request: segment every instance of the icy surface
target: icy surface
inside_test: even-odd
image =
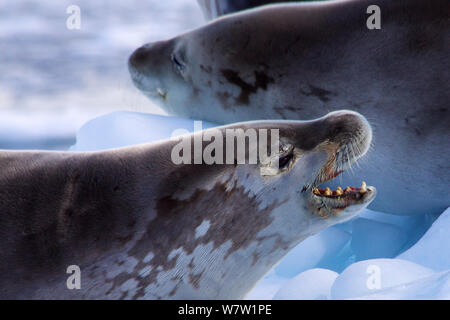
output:
[[[284,284],[288,282],[290,279],[278,276],[274,271],[272,271],[251,290],[246,297],[247,300],[271,300]]]
[[[407,251],[401,254],[398,258],[408,260],[417,263],[419,263],[429,268],[439,271],[450,270],[450,207],[441,215],[438,221],[434,223],[421,240],[413,247]]]
[[[398,259],[378,259],[363,261],[353,264],[346,269],[335,281],[331,289],[331,297],[334,299],[348,299],[360,297],[371,294],[376,290],[383,290],[412,282],[418,279],[424,278],[433,274],[433,270],[424,267],[411,262]]]
[[[412,282],[389,288],[364,296],[357,298],[359,299],[376,300],[374,299],[385,300],[407,300],[405,299],[414,300],[450,300],[450,271],[434,274],[427,277],[418,279]]]
[[[330,299],[331,286],[332,286],[338,276],[338,273],[324,269],[312,269],[302,273],[286,283],[275,295],[273,299],[276,300],[325,300]]]

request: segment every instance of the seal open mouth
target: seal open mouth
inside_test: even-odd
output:
[[[344,189],[338,186],[336,190],[333,190],[328,187],[320,188],[315,186],[310,189],[312,200],[317,205],[319,210],[318,212],[319,216],[326,218],[337,215],[343,210],[352,205],[363,204],[372,201],[376,194],[376,189],[371,186],[367,186],[366,182],[363,181],[360,187],[347,187]],[[340,171],[334,175],[337,177],[342,171]],[[328,179],[325,181],[329,181],[333,179]]]
[[[303,192],[310,191],[311,200],[318,209],[319,216],[326,218],[337,215],[342,211],[352,205],[367,204],[375,198],[376,194],[376,188],[367,185],[363,180],[360,187],[349,186],[344,189],[340,187],[333,191],[330,187],[321,185],[336,178],[343,172],[348,169],[367,153],[371,140],[371,130],[369,124],[364,120],[348,117],[349,125],[344,134],[332,135],[325,141],[316,147],[317,150],[325,150],[328,155],[327,161],[313,178],[311,182],[304,186]]]

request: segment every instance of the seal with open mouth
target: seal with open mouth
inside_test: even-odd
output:
[[[207,130],[160,142],[98,152],[72,153],[66,152],[0,151],[0,298],[67,299],[242,299],[255,284],[285,255],[300,242],[327,227],[353,218],[375,198],[376,189],[363,183],[360,188],[350,187],[333,191],[323,186],[353,164],[366,153],[371,143],[372,131],[364,117],[352,111],[338,111],[313,121],[266,121],[244,122]],[[267,133],[270,138],[278,131],[279,146],[267,155],[266,161],[239,164],[238,158],[232,158],[232,164],[175,164],[172,160],[173,151],[181,142],[194,141],[201,136],[225,134],[231,130],[243,130],[247,133],[249,129]],[[66,269],[73,264],[81,268],[81,289],[68,290]],[[262,144],[261,138],[255,146],[248,145],[247,155]],[[202,139],[203,151],[211,145]]]

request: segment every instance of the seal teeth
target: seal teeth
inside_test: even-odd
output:
[[[324,189],[320,189],[317,187],[312,188],[312,193],[318,196],[324,196],[332,198],[335,197],[343,197],[348,196],[353,193],[358,192],[363,195],[370,191],[367,188],[367,183],[363,181],[360,188],[356,188],[348,187],[344,190],[339,186],[336,190],[331,190],[328,186]]]
[[[367,186],[366,182],[363,181],[360,189],[360,193],[363,194],[367,193]]]

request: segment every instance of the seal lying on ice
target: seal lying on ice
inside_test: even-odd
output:
[[[332,190],[318,185],[334,178],[366,153],[372,138],[371,127],[362,115],[349,111],[339,111],[313,121],[267,121],[238,123],[159,142],[106,151],[81,153],[26,151],[0,151],[0,298],[17,299],[229,299],[241,298],[291,249],[303,240],[329,226],[352,218],[375,198],[376,190],[362,183],[361,187]],[[210,146],[204,137],[225,135],[229,130],[265,132],[271,140],[276,131],[279,137],[279,147],[263,162],[239,164],[238,151],[231,159],[231,164],[207,164],[205,159],[196,164],[174,164],[173,152],[181,143],[201,141],[201,150],[206,151]],[[81,268],[81,290],[69,290],[66,285],[67,277],[66,270],[71,264]],[[263,140],[259,138],[256,145],[248,144],[247,157],[255,147],[260,147]]]

